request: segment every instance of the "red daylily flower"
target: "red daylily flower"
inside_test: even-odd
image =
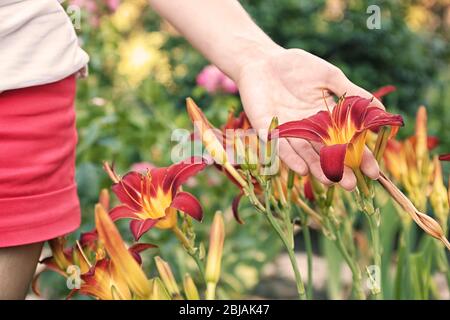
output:
[[[448,154],[444,154],[439,156],[439,160],[444,161],[450,161],[450,153]]]
[[[361,162],[368,130],[375,129],[385,125],[396,126],[403,126],[403,118],[399,115],[391,114],[377,107],[371,105],[372,100],[356,96],[342,97],[332,111],[321,111],[314,115],[302,120],[288,122],[283,124],[278,127],[278,137],[287,138],[300,138],[312,141],[319,142],[324,144],[320,151],[320,159],[321,167],[328,179],[334,182],[339,182],[342,178],[344,169],[344,165],[354,169],[359,168]],[[272,133],[269,138],[274,138]]]
[[[152,227],[163,229],[173,228],[176,224],[177,217],[175,212],[179,210],[189,215],[198,221],[202,220],[203,214],[201,206],[196,198],[191,194],[186,192],[180,191],[180,186],[193,176],[206,167],[206,163],[203,159],[195,158],[164,168],[155,168],[148,171],[144,174],[138,172],[132,171],[128,173],[120,180],[109,166],[105,164],[105,168],[115,183],[112,188],[113,192],[117,195],[122,204],[111,210],[110,215],[113,221],[124,218],[129,218],[133,220],[130,223],[130,228],[136,240],[137,240]]]
[[[380,88],[371,94],[374,96],[374,97],[380,100],[381,100],[381,98],[390,93],[396,91],[396,87],[392,85],[388,85]]]

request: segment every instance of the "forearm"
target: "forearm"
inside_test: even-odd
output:
[[[206,57],[234,80],[238,79],[242,67],[248,63],[279,49],[277,45],[255,24],[237,0],[149,0],[153,9],[170,22],[182,34]]]

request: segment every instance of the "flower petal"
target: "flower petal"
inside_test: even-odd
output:
[[[207,165],[204,159],[200,157],[192,157],[177,164],[170,166],[167,170],[167,174],[164,180],[163,185],[163,191],[167,193],[170,189],[174,192],[184,183],[191,177],[195,175],[200,171],[204,169]]]
[[[332,116],[335,124],[336,124],[340,127],[341,127],[345,126],[347,122],[348,116],[354,104],[362,98],[357,96],[348,96],[350,97],[345,97],[340,99],[337,104],[334,108],[332,112]],[[369,103],[371,102],[367,99]]]
[[[101,205],[96,205],[95,210],[95,218],[96,226],[99,236],[100,241],[104,244],[106,251],[119,272],[126,282],[132,291],[142,298],[146,298],[150,295],[151,291],[148,280],[140,266],[134,259],[125,246],[120,234],[110,217]]]
[[[427,141],[427,147],[429,151],[433,150],[435,148],[439,145],[439,138],[434,136],[428,136]]]
[[[175,208],[189,215],[195,219],[201,221],[203,217],[203,212],[200,204],[196,198],[192,194],[185,192],[178,192],[171,203],[171,207]]]
[[[444,154],[439,156],[439,160],[444,161],[450,161],[450,153],[448,154]]]
[[[241,224],[244,224],[244,221],[240,218],[238,210],[239,204],[241,199],[244,194],[242,190],[233,200],[232,203],[232,209],[233,215],[237,222]]]
[[[344,162],[347,148],[347,144],[337,144],[335,145],[327,146],[323,146],[320,151],[320,161],[321,167],[326,177],[330,180],[334,182],[339,182],[342,178],[344,170]]]
[[[105,259],[97,261],[95,265],[86,273],[85,273],[80,276],[84,283],[81,286],[79,292],[80,294],[92,296],[102,300],[108,300],[112,299],[111,292],[109,269],[110,261]]]
[[[144,220],[132,220],[130,223],[130,229],[136,241],[138,241],[142,236],[145,233],[153,227],[158,221],[159,220],[153,219],[148,219]]]
[[[364,118],[359,128],[364,130],[371,129],[375,129],[385,125],[396,126],[403,126],[404,124],[402,116],[397,114],[392,114],[385,111],[377,107],[368,107]]]
[[[148,179],[147,178],[146,183],[150,183],[149,190],[152,197],[156,197],[157,195],[157,190],[162,187],[163,184],[166,176],[168,168],[164,167],[160,168],[155,168],[150,171],[150,178],[152,179]]]
[[[98,239],[98,234],[96,230],[95,229],[88,232],[82,233],[80,236],[80,241],[79,241],[82,247],[88,246],[90,247],[94,246],[95,243]]]
[[[308,118],[296,121],[287,122],[277,127],[278,128],[269,134],[269,140],[277,137],[275,135],[281,138],[291,137],[296,138],[300,138],[312,141],[321,142],[329,137],[327,130],[331,125],[331,121],[329,113],[325,111],[321,111],[316,114]]]
[[[388,85],[380,88],[376,91],[372,93],[374,97],[380,100],[382,97],[396,90],[396,87],[392,85]]]
[[[140,255],[140,253],[148,249],[155,248],[158,246],[148,243],[137,243],[133,245],[128,249],[135,259],[141,266],[142,262],[142,259]]]
[[[112,186],[112,189],[121,202],[138,211],[142,208],[141,203],[140,197],[141,189],[141,182],[143,177],[141,174],[132,171],[128,173],[117,183]]]
[[[363,98],[359,97],[356,97],[352,104],[350,109],[349,110],[349,114],[350,118],[356,129],[361,129],[362,125],[363,127],[364,120],[366,117],[369,106],[372,100],[370,99]],[[377,108],[375,109],[382,110],[378,108]]]
[[[138,217],[137,216],[136,212],[126,205],[119,205],[112,209],[109,213],[110,216],[113,221],[118,221],[116,220],[127,218],[135,219]]]

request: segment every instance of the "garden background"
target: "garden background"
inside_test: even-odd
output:
[[[229,109],[242,109],[238,95],[203,87],[197,84],[197,76],[208,62],[185,41],[167,22],[163,21],[150,9],[145,0],[100,1],[90,0],[72,0],[64,4],[69,13],[80,6],[82,15],[78,31],[81,44],[90,56],[89,77],[79,81],[77,104],[77,120],[79,135],[77,158],[77,183],[83,210],[82,229],[69,237],[75,240],[80,233],[93,229],[93,209],[101,189],[112,184],[102,168],[103,160],[114,161],[117,171],[122,173],[134,167],[169,165],[171,151],[176,142],[171,141],[172,130],[178,128],[192,129],[185,110],[185,97],[192,96],[213,124],[219,125],[225,123]],[[391,1],[337,0],[247,0],[241,2],[262,29],[283,47],[305,49],[340,67],[352,81],[370,91],[389,84],[395,85],[398,90],[383,100],[389,111],[403,114],[406,124],[398,136],[404,137],[413,133],[415,112],[420,105],[428,107],[429,133],[441,137],[438,154],[450,151],[450,0]],[[219,294],[223,298],[237,298],[258,294],[261,267],[274,259],[281,252],[281,245],[262,218],[245,201],[241,206],[241,216],[247,223],[243,227],[233,220],[230,205],[233,198],[238,192],[237,188],[213,168],[207,168],[207,174],[190,181],[189,187],[203,205],[206,221],[210,221],[215,210],[224,210],[227,228],[223,265],[222,283]],[[174,274],[179,278],[193,263],[179,247],[177,240],[158,230],[143,236],[154,244],[165,243],[159,254],[178,267]],[[63,279],[54,273],[44,273],[41,278],[41,288],[47,298],[61,298],[68,294]],[[368,29],[366,23],[370,14],[366,12],[369,5],[378,5],[381,10],[381,29]],[[339,280],[329,281],[326,297],[340,298]],[[334,254],[323,241],[314,245],[315,252],[326,257]],[[207,237],[207,224],[196,224],[200,237]],[[443,166],[447,177],[450,167]],[[125,230],[128,224],[118,224]],[[391,223],[399,223],[392,217]],[[332,266],[328,265],[331,277]]]

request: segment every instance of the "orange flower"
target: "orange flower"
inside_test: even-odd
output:
[[[339,182],[342,178],[344,169],[344,165],[354,169],[359,169],[361,162],[367,134],[368,130],[375,129],[385,125],[396,126],[403,126],[403,118],[399,115],[391,114],[379,108],[370,105],[372,100],[356,96],[341,98],[338,103],[332,111],[321,111],[311,117],[301,120],[288,122],[283,124],[278,127],[278,136],[284,138],[300,138],[316,142],[320,142],[324,144],[320,151],[320,161],[322,169],[327,177],[334,182]]]
[[[432,179],[433,169],[430,160],[430,151],[434,149],[438,144],[438,138],[427,135],[427,119],[426,110],[423,106],[418,109],[416,120],[415,134],[402,141],[394,140],[388,140],[386,149],[384,155],[385,165],[390,174],[399,182],[403,185],[414,204],[425,211],[428,191]]]
[[[95,271],[91,278],[94,282],[94,284],[101,283],[101,288],[105,289],[105,285],[101,281],[106,281],[106,289],[109,285],[109,293],[114,286],[119,297],[127,298],[127,291],[126,287],[137,296],[141,298],[147,298],[151,295],[151,290],[149,282],[139,264],[133,257],[127,249],[116,227],[108,214],[101,205],[96,205],[95,212],[95,218],[96,226],[99,238],[110,258],[112,266],[108,263],[100,263],[100,275],[95,276]]]
[[[98,261],[88,273],[81,275],[82,280],[84,281],[79,291],[82,294],[94,297],[101,300],[132,300],[132,294],[126,282],[117,269],[117,267],[108,259],[103,259]]]

